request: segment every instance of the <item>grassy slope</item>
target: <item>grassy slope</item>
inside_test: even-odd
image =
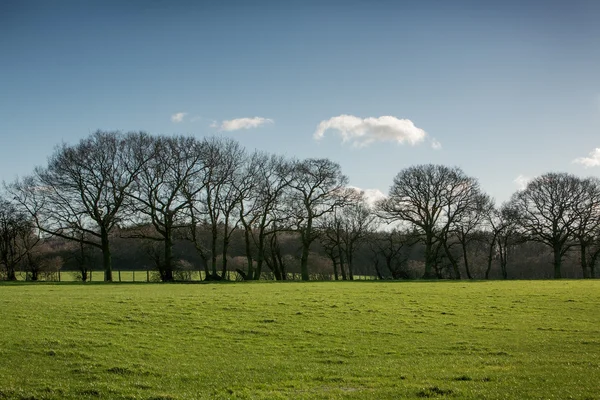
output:
[[[253,398],[415,398],[432,397],[508,399],[516,398],[600,399],[600,281],[516,282],[308,283],[259,283],[198,285],[118,284],[0,285],[0,399],[124,398],[138,399]]]

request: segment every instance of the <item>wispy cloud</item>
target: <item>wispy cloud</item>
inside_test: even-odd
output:
[[[210,126],[214,128],[217,128],[221,131],[234,131],[244,129],[256,128],[266,124],[274,123],[274,119],[259,117],[253,117],[251,118],[241,118],[229,120],[225,120],[218,124],[215,120]]]
[[[179,123],[183,122],[184,118],[187,114],[186,112],[179,112],[172,115],[171,116],[171,121],[175,123]]]
[[[572,162],[575,163],[585,165],[583,166],[587,168],[591,167],[600,166],[600,148],[596,148],[591,152],[589,153],[588,157],[583,157],[577,158]]]
[[[518,190],[524,190],[531,179],[531,178],[525,176],[521,174],[517,176],[513,181],[517,186]]]
[[[399,119],[393,116],[387,116],[362,118],[351,115],[341,115],[320,122],[314,134],[314,139],[319,140],[323,138],[326,131],[331,130],[337,131],[337,134],[342,137],[343,143],[348,141],[357,146],[366,146],[374,142],[397,142],[401,144],[407,143],[414,145],[424,141],[427,135],[425,131],[415,126],[411,120],[405,119]],[[441,149],[441,144],[435,140],[436,146]]]
[[[440,150],[442,149],[442,145],[439,141],[434,138],[432,138],[431,141],[431,147],[435,150]]]

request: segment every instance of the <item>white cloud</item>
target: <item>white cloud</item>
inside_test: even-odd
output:
[[[342,137],[343,142],[349,141],[356,146],[366,146],[377,141],[395,141],[401,144],[407,142],[412,145],[418,144],[423,141],[427,135],[425,131],[415,126],[411,120],[405,119],[401,119],[391,116],[387,116],[362,118],[351,115],[341,115],[320,122],[314,134],[314,138],[318,140],[322,139],[326,131],[330,129],[337,131],[338,135]]]
[[[587,168],[591,167],[600,166],[600,148],[596,148],[591,152],[589,153],[588,157],[583,157],[577,158],[572,162],[575,163],[582,164],[583,166]]]
[[[218,127],[222,131],[233,131],[243,129],[247,129],[254,128],[270,123],[274,123],[274,120],[272,119],[260,117],[254,117],[252,118],[241,118],[229,120],[223,120],[219,127],[215,120],[212,125],[211,123],[211,127]]]
[[[431,141],[431,145],[432,149],[436,150],[440,150],[442,149],[442,145],[439,141],[434,138],[432,138]]]
[[[525,176],[520,174],[512,181],[517,185],[518,189],[519,190],[524,190],[531,179],[531,178]]]
[[[378,189],[363,189],[353,186],[348,186],[348,188],[358,190],[356,191],[363,192],[365,200],[370,207],[373,207],[375,203],[379,200],[386,198],[386,196],[383,192]]]
[[[171,121],[175,123],[179,123],[183,122],[184,117],[188,114],[185,112],[180,112],[172,115],[171,116]]]

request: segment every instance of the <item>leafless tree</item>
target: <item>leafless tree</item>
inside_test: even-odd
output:
[[[346,200],[340,206],[324,217],[319,225],[322,235],[321,241],[334,265],[334,271],[335,279],[338,279],[337,267],[339,265],[342,277],[345,281],[347,275],[350,280],[354,280],[354,270],[353,265],[354,255],[358,246],[368,233],[374,229],[376,216],[366,202],[364,193],[352,188],[347,188],[342,197]],[[348,274],[346,274],[346,267]]]
[[[465,208],[463,215],[452,223],[451,230],[456,236],[461,246],[463,262],[467,275],[468,279],[473,279],[468,257],[468,245],[475,240],[481,239],[481,229],[494,208],[493,200],[487,195],[482,193],[474,193],[472,198],[468,198],[469,206]]]
[[[576,218],[574,235],[580,251],[580,262],[584,278],[594,278],[595,265],[600,253],[600,180],[596,178],[580,179],[581,191],[581,197],[578,202],[574,204]]]
[[[346,176],[342,174],[340,165],[328,159],[309,159],[294,162],[292,176],[290,184],[291,189],[288,200],[290,216],[291,214],[296,231],[300,234],[302,248],[301,253],[301,270],[302,280],[309,281],[308,260],[311,245],[318,238],[318,231],[315,224],[318,219],[331,212],[341,205],[346,203],[345,190],[348,180]]]
[[[463,220],[473,207],[477,197],[481,193],[476,179],[469,177],[458,167],[451,168],[441,165],[428,164],[409,167],[400,172],[395,178],[387,199],[382,200],[378,204],[381,216],[389,221],[404,221],[410,223],[420,234],[425,247],[425,269],[424,278],[432,278],[437,275],[433,272],[438,270],[438,261],[440,250],[444,250],[451,263],[454,277],[460,279],[460,274],[456,258],[451,251],[451,227]]]
[[[236,211],[248,190],[247,177],[242,173],[246,155],[244,150],[236,140],[212,137],[203,141],[198,153],[203,167],[202,173],[197,174],[185,187],[184,193],[188,203],[188,213],[190,220],[188,224],[188,237],[194,244],[200,256],[204,260],[206,279],[224,279],[227,271],[227,255],[230,239],[239,222]],[[219,238],[221,241],[221,252],[222,256],[221,275],[218,274],[217,264]],[[199,233],[206,228],[211,232],[207,237]]]
[[[19,264],[26,261],[34,246],[38,244],[40,238],[34,234],[34,225],[28,215],[24,212],[20,210],[12,203],[0,197],[0,265],[4,279],[13,281],[17,279],[16,274],[16,270]]]
[[[202,157],[202,143],[191,137],[176,136],[154,138],[152,144],[144,149],[149,160],[145,167],[137,177],[133,186],[127,193],[133,201],[133,221],[139,228],[133,236],[163,242],[163,255],[156,262],[162,281],[172,281],[174,277],[173,245],[175,232],[188,226],[189,220],[186,212],[189,208],[188,197],[193,195],[203,187],[196,187],[191,189],[188,183],[205,172]],[[149,223],[153,227],[150,231],[147,227]],[[184,196],[184,188],[189,191]]]
[[[10,185],[9,190],[19,202],[32,216],[38,229],[44,233],[95,246],[102,251],[105,280],[112,281],[112,265],[110,243],[110,234],[113,229],[122,219],[122,212],[127,202],[127,192],[141,170],[145,167],[148,160],[138,150],[146,146],[150,139],[146,133],[127,133],[98,131],[73,146],[63,144],[56,149],[45,168],[36,168],[34,175]]]
[[[562,278],[561,265],[566,252],[575,244],[575,237],[580,217],[577,212],[577,205],[585,200],[587,187],[582,180],[572,175],[564,173],[548,173],[531,180],[525,189],[514,194],[509,202],[509,206],[516,214],[519,228],[528,239],[540,242],[550,247],[554,257],[554,278]]]
[[[379,278],[382,279],[386,276],[390,276],[394,279],[406,279],[410,278],[407,264],[413,247],[419,240],[419,236],[410,231],[395,228],[389,231],[380,231],[369,234],[368,239],[369,247],[371,251],[373,261]],[[381,271],[380,265],[381,259],[388,272]]]
[[[489,279],[494,259],[499,259],[502,277],[507,280],[508,276],[507,267],[510,249],[523,242],[523,237],[518,231],[518,216],[515,210],[511,208],[509,204],[503,204],[499,209],[495,208],[485,215],[485,221],[486,229],[484,233],[484,239],[488,245],[487,265],[485,273],[485,279]]]
[[[261,274],[267,248],[271,248],[273,254],[277,257],[279,247],[276,234],[287,227],[282,205],[285,191],[289,189],[289,184],[291,176],[291,164],[282,157],[259,152],[255,152],[249,159],[245,171],[245,187],[249,189],[244,196],[239,209],[241,223],[244,228],[244,233],[247,263],[247,272],[244,272],[245,279],[259,279]],[[277,268],[273,271],[276,278],[280,277],[284,279],[285,275],[280,273],[279,262],[271,262]],[[256,260],[256,267],[253,265]]]
[[[333,266],[334,276],[334,280],[339,280],[340,272],[342,280],[347,280],[347,276],[345,265],[345,253],[343,245],[343,224],[341,218],[338,216],[336,211],[333,213],[324,217],[319,225],[321,243],[325,252],[331,261]]]

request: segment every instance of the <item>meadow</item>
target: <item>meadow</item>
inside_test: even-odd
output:
[[[396,282],[257,282],[208,284],[86,283],[0,283],[0,399],[138,399],[153,400],[184,399],[315,399],[324,398],[357,399],[440,398],[463,399],[600,399],[600,281]]]

